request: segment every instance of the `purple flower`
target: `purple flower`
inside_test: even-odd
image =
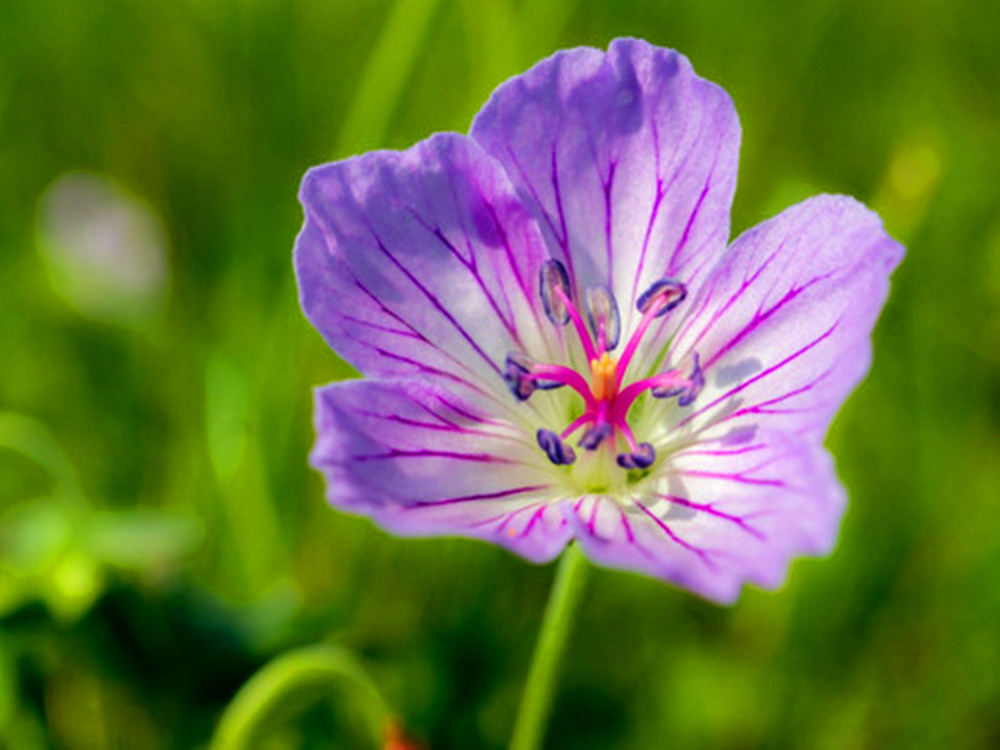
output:
[[[822,441],[837,408],[870,367],[870,333],[888,292],[888,277],[904,251],[885,233],[877,216],[850,197],[824,195],[806,200],[727,244],[740,132],[734,105],[723,89],[695,75],[686,57],[625,38],[604,51],[580,48],[560,52],[500,86],[473,123],[470,135],[440,133],[403,152],[377,151],[308,171],[299,194],[307,216],[294,253],[303,309],[330,345],[367,377],[318,389],[313,465],[325,475],[330,502],[402,535],[469,535],[498,543],[533,561],[550,561],[574,538],[594,562],[660,577],[719,602],[733,601],[745,580],[769,589],[781,585],[792,556],[828,552],[835,540],[846,497]]]

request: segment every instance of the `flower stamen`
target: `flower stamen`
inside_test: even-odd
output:
[[[654,463],[656,457],[656,453],[654,448],[649,442],[639,443],[636,449],[629,453],[621,453],[617,455],[616,460],[617,464],[622,468],[627,469],[646,469]]]
[[[536,434],[537,441],[539,445],[547,455],[550,461],[556,465],[571,465],[576,459],[575,452],[572,447],[562,441],[556,433],[546,429],[540,428]]]
[[[565,302],[571,299],[571,290],[568,274],[564,265],[559,260],[551,259],[543,264],[540,270],[540,294],[546,315],[553,324],[564,327],[570,320],[569,314],[565,306]]]
[[[691,404],[705,385],[705,380],[703,372],[700,366],[700,359],[697,352],[693,351],[682,360],[682,368],[689,373],[675,383],[654,386],[651,390],[651,394],[656,398],[666,398],[677,396],[679,405],[683,407]],[[675,370],[674,373],[679,373],[683,370]]]
[[[586,299],[587,321],[597,343],[596,350],[605,352],[613,350],[619,343],[621,328],[621,320],[617,302],[611,291],[604,285],[588,289]]]
[[[591,361],[597,358],[596,348],[586,327],[583,320],[568,294],[564,292],[561,288],[555,288],[554,293],[555,297],[559,299],[570,320],[574,325],[588,361]]]
[[[576,419],[560,433],[559,437],[564,440],[574,433],[584,425],[594,421],[596,416],[588,411]]]
[[[577,445],[586,450],[592,451],[597,449],[603,441],[613,436],[614,432],[614,428],[607,422],[600,422],[591,427],[583,436]]]
[[[617,301],[608,286],[600,285],[589,288],[585,296],[586,323],[573,301],[569,276],[561,261],[550,259],[543,264],[540,273],[540,294],[546,315],[552,323],[561,327],[572,322],[589,365],[590,381],[574,369],[563,365],[540,363],[520,352],[512,352],[507,357],[504,378],[516,399],[527,400],[534,391],[568,386],[583,398],[586,410],[560,433],[544,428],[537,429],[537,442],[554,465],[570,465],[576,461],[576,453],[565,441],[579,429],[588,426],[576,445],[587,451],[595,451],[606,444],[614,451],[619,433],[629,449],[616,455],[617,465],[626,470],[646,469],[656,461],[656,450],[651,443],[637,441],[627,421],[628,412],[639,395],[649,390],[654,398],[678,397],[679,406],[691,404],[705,383],[697,353],[690,353],[677,368],[631,383],[623,388],[624,376],[630,362],[653,320],[675,309],[686,297],[686,286],[681,282],[667,277],[656,281],[638,298],[636,307],[643,317],[627,342],[620,358],[610,355],[621,340],[621,319]]]
[[[637,347],[654,319],[663,315],[676,308],[686,297],[687,292],[685,286],[682,282],[667,278],[656,281],[639,297],[636,305],[638,310],[643,316],[635,331],[628,341],[620,359],[619,386]]]

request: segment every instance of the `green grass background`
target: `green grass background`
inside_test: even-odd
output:
[[[1000,8],[994,2],[750,2],[719,0],[694,3],[494,0],[245,0],[4,0],[0,7],[0,748],[185,748],[206,746],[222,709],[256,668],[293,647],[325,640],[352,648],[412,732],[436,749],[504,747],[553,572],[478,542],[397,539],[327,507],[319,478],[309,470],[311,386],[352,375],[300,316],[289,256],[302,217],[294,194],[308,166],[373,147],[405,147],[437,130],[465,130],[494,86],[556,49],[632,35],[684,51],[700,74],[722,84],[736,101],[744,133],[734,233],[817,191],[846,192],[874,206],[908,250],[877,332],[874,370],[839,415],[829,440],[852,501],[832,558],[797,562],[782,592],[747,591],[735,607],[722,609],[649,579],[595,569],[570,647],[546,746],[556,748],[987,748],[1000,746]],[[45,187],[68,169],[105,174],[151,206],[167,228],[171,282],[165,299],[97,318],[82,315],[43,259],[36,211]],[[257,740],[261,748],[366,747],[344,694],[305,696]]]

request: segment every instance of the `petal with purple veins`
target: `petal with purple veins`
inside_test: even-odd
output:
[[[682,325],[672,348],[678,354],[697,352],[706,383],[690,414],[682,415],[674,426],[709,435],[722,434],[738,426],[757,424],[821,440],[835,411],[868,370],[871,356],[871,332],[887,296],[889,275],[902,258],[902,248],[886,234],[878,217],[852,198],[821,195],[791,208],[738,238],[691,305],[691,313]]]
[[[771,590],[783,584],[791,559],[802,554],[826,554],[835,540],[846,499],[826,450],[781,433],[756,432],[743,441],[712,440],[671,455],[669,472],[626,502],[593,495],[574,504],[571,524],[587,555],[599,564],[626,569],[662,578],[721,603],[733,602],[746,581]]]
[[[569,538],[569,530],[552,484],[552,472],[544,453],[526,439],[522,431],[500,421],[449,393],[416,379],[389,381],[348,381],[316,389],[316,441],[310,461],[325,477],[329,502],[345,511],[370,516],[382,526],[400,535],[454,535],[484,539],[504,546],[533,561],[540,562],[555,558]]]
[[[583,47],[560,52],[500,86],[476,118],[470,134],[506,167],[526,203],[532,208],[555,256],[563,259],[574,279],[585,287],[607,284],[622,306],[626,330],[631,330],[637,296],[661,276],[679,278],[691,288],[708,272],[728,240],[730,206],[735,186],[740,130],[731,98],[719,87],[695,75],[686,57],[632,38],[613,41],[607,52]]]
[[[403,152],[376,152],[309,170],[299,191],[307,218],[296,244],[295,263],[303,306],[309,318],[334,349],[366,375],[395,377],[419,374],[471,391],[502,388],[502,369],[508,350],[548,351],[554,333],[544,315],[536,286],[545,248],[534,220],[521,204],[503,169],[472,140],[457,134],[439,134]]]

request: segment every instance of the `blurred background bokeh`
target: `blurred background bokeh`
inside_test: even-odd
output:
[[[464,130],[495,85],[558,48],[635,35],[685,52],[699,73],[722,84],[736,101],[744,133],[734,233],[815,192],[847,192],[874,206],[908,250],[877,332],[874,370],[838,417],[829,440],[852,502],[832,558],[797,562],[783,592],[747,591],[737,606],[723,609],[641,577],[595,569],[572,641],[549,734],[551,748],[1000,748],[1000,11],[994,2],[742,2],[664,3],[586,0],[247,0],[3,0],[0,9],[0,748],[203,748],[226,704],[257,668],[295,647],[327,640],[352,650],[410,731],[436,750],[504,747],[553,572],[474,541],[396,539],[328,508],[306,458],[312,440],[310,387],[352,374],[302,319],[289,257],[301,219],[295,190],[307,166],[375,147],[404,147],[438,130]],[[261,748],[365,747],[349,699],[307,695],[256,740]]]

